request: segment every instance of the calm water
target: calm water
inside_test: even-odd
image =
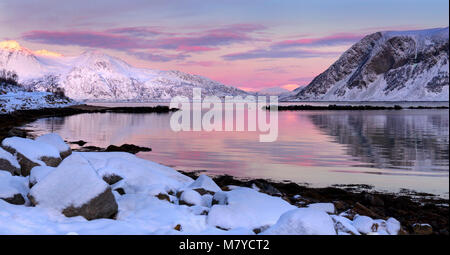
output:
[[[276,143],[259,143],[259,132],[172,132],[169,121],[171,114],[125,114],[107,113],[83,114],[59,118],[40,119],[27,126],[35,130],[36,135],[52,131],[59,133],[66,141],[85,140],[90,145],[105,147],[111,144],[119,145],[127,143],[151,147],[154,151],[138,154],[138,156],[183,170],[205,170],[212,174],[228,174],[240,177],[261,177],[280,181],[288,180],[300,183],[308,183],[314,186],[326,186],[336,184],[365,184],[374,185],[378,190],[397,191],[402,188],[438,194],[448,198],[449,184],[449,110],[403,110],[399,111],[313,111],[279,112],[279,134]],[[404,106],[413,104],[406,102]]]

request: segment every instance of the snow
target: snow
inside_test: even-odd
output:
[[[34,185],[35,184],[39,182],[49,175],[52,172],[57,168],[46,166],[36,166],[31,169],[29,178],[29,182]]]
[[[8,85],[4,86],[5,85],[0,84],[0,92],[2,91],[6,93],[0,93],[0,114],[5,114],[13,112],[19,110],[28,110],[46,108],[58,108],[70,106],[79,104],[79,102],[69,99],[65,98],[61,98],[55,97],[52,93],[46,92],[31,92],[25,91],[25,89],[21,87],[12,87]]]
[[[199,193],[195,191],[190,189],[187,189],[183,191],[180,197],[180,201],[183,201],[188,204],[193,205],[201,205],[202,203],[202,197]]]
[[[226,193],[227,201],[228,204],[224,205],[213,205],[208,215],[208,224],[212,226],[218,226],[227,229],[241,227],[253,229],[267,225],[273,225],[284,212],[294,209],[295,207],[278,197],[274,197],[261,193],[249,188],[239,187],[225,193]]]
[[[190,185],[189,184],[189,188],[194,189],[199,189],[199,188],[203,189],[207,191],[217,192],[221,191],[221,189],[209,176],[202,174]]]
[[[22,194],[22,195],[25,199],[28,191],[27,185],[28,187],[28,182],[27,178],[18,176],[13,176],[8,172],[4,171],[0,171],[0,198],[10,198],[12,197],[16,194]]]
[[[401,228],[401,226],[400,222],[396,219],[391,217],[392,218],[388,218],[386,222],[387,226],[387,232],[392,235],[397,235],[399,232]]]
[[[50,133],[38,137],[34,140],[36,141],[44,143],[52,146],[58,149],[59,152],[65,152],[69,150],[70,148],[58,134],[54,133]]]
[[[330,215],[334,221],[335,223],[335,225],[339,235],[341,234],[360,235],[359,231],[353,226],[353,222],[349,219],[348,218],[336,215]]]
[[[0,234],[174,234],[254,235],[253,229],[260,229],[263,234],[312,234],[339,235],[380,234],[397,234],[400,228],[399,222],[393,218],[373,220],[369,217],[357,215],[352,221],[344,217],[332,214],[328,215],[332,207],[327,203],[312,204],[309,208],[298,208],[288,203],[281,198],[268,195],[251,188],[230,186],[231,191],[219,191],[209,177],[200,177],[195,181],[171,168],[139,158],[132,154],[121,152],[75,152],[64,159],[58,167],[37,166],[32,169],[29,177],[12,176],[9,172],[0,171],[0,197],[11,197],[15,194],[21,194],[26,200],[25,205],[12,205],[0,199]],[[111,185],[111,189],[122,187],[127,193],[120,195],[114,191],[114,196],[118,205],[118,213],[115,219],[97,219],[89,221],[82,217],[66,217],[60,212],[69,206],[78,207],[95,197],[110,186],[102,180],[104,174],[115,174],[121,176],[123,180]],[[217,190],[214,195],[206,194],[202,196],[192,188],[198,187]],[[27,198],[29,193],[38,204],[32,208]],[[157,194],[167,194],[171,201],[157,199]],[[180,205],[181,200],[195,205],[192,206]],[[182,191],[180,199],[173,196]],[[37,183],[30,189],[27,183]],[[372,227],[378,223],[377,233]],[[174,228],[181,225],[180,232]]]
[[[373,230],[372,228],[375,223],[375,221],[371,218],[367,216],[356,215],[353,221],[353,225],[360,233],[367,234],[371,232],[373,232]]]
[[[78,56],[64,56],[56,57],[42,56],[17,44],[13,49],[0,46],[0,69],[14,70],[18,74],[20,82],[33,90],[46,91],[49,82],[47,80],[49,75],[55,77],[60,87],[64,89],[66,95],[71,98],[79,100],[106,101],[130,101],[169,100],[175,96],[179,95],[192,97],[192,87],[203,88],[204,95],[215,95],[221,97],[227,95],[247,95],[248,93],[237,88],[226,86],[220,83],[201,76],[184,73],[177,71],[163,71],[133,67],[119,58],[112,57],[97,51],[88,51]]]
[[[54,209],[60,211],[71,206],[76,207],[80,207],[106,190],[108,186],[97,174],[88,161],[79,154],[75,154],[70,156],[63,160],[59,166],[42,180],[32,187],[30,194],[35,200],[38,205],[37,206]]]
[[[169,191],[176,191],[192,183],[192,179],[180,173],[169,167],[139,158],[132,154],[123,152],[91,152],[85,153],[81,152],[73,152],[73,154],[79,154],[89,161],[93,168],[102,176],[106,174],[116,174],[124,179],[114,187],[120,187],[124,189],[126,193],[141,193],[153,195],[157,192],[161,192],[165,193]]]
[[[313,209],[309,208],[301,208],[289,211],[283,214],[275,224],[262,233],[268,235],[336,235],[336,232],[332,218],[326,213],[320,210]]]
[[[48,144],[37,141],[30,139],[18,137],[11,137],[5,138],[2,142],[2,147],[9,147],[14,149],[29,159],[41,165],[45,165],[41,160],[42,157],[48,157],[59,158],[60,156],[59,151],[54,147]]]
[[[314,204],[309,204],[308,207],[309,208],[315,209],[323,211],[327,213],[335,213],[335,207],[333,203],[312,203]]]
[[[17,168],[20,168],[20,166],[17,160],[13,155],[6,151],[4,149],[0,147],[0,159],[2,159],[6,160],[13,166]]]

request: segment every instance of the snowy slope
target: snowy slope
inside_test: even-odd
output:
[[[315,78],[308,86],[296,89],[285,100],[361,101],[448,101],[449,93],[449,28],[437,28],[424,30],[379,32],[366,36],[348,50],[331,66],[324,72]]]
[[[218,96],[233,95],[247,95],[244,91],[224,85],[201,76],[188,74],[177,71],[166,71],[138,68],[134,67],[119,59],[96,51],[86,51],[79,56],[71,57],[41,55],[20,46],[17,42],[10,41],[0,43],[0,69],[12,70],[18,74],[21,83],[32,90],[46,91],[50,80],[55,80],[64,90],[66,95],[71,98],[81,100],[120,101],[127,101],[170,100],[173,96],[182,95],[192,97],[192,87],[202,87],[202,95],[214,95]]]

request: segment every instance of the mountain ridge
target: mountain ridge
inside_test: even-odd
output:
[[[319,101],[448,101],[449,59],[449,36],[448,27],[421,30],[377,32],[366,36],[341,55],[339,59],[326,70],[314,78],[307,86],[297,88],[289,95],[283,98],[284,101],[300,101],[304,100]]]
[[[183,96],[192,97],[192,88],[197,87],[202,88],[203,96],[215,95],[221,97],[228,95],[247,95],[248,93],[239,89],[225,85],[202,76],[185,73],[178,71],[166,71],[134,67],[119,58],[96,51],[86,51],[78,56],[57,56],[56,54],[40,55],[30,50],[20,46],[17,42],[10,41],[0,43],[0,68],[18,73],[20,83],[30,90],[39,91],[46,91],[53,86],[61,87],[68,97],[78,100],[101,101],[164,101],[169,100],[175,96]]]

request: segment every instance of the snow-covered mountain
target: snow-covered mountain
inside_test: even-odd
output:
[[[378,32],[365,37],[349,49],[332,65],[324,72],[319,75],[307,86],[296,89],[283,100],[360,101],[449,101],[449,27],[425,30]]]
[[[74,99],[83,100],[116,101],[135,101],[168,100],[177,95],[192,97],[192,87],[202,88],[202,95],[215,95],[221,97],[228,95],[246,95],[246,92],[233,87],[226,86],[220,83],[201,76],[189,74],[177,71],[164,71],[134,67],[119,59],[96,51],[87,51],[79,56],[71,57],[65,57],[43,51],[35,52],[20,46],[17,42],[12,41],[0,42],[0,69],[4,69],[14,71],[18,74],[20,83],[32,90],[45,91],[52,85],[63,88],[67,96]]]

